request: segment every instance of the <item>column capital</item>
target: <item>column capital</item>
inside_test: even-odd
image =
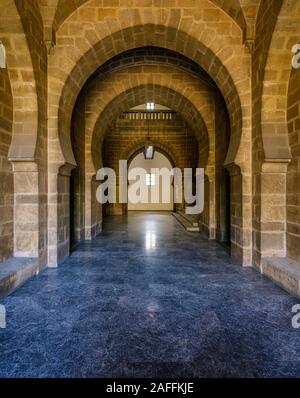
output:
[[[70,163],[66,163],[60,167],[59,170],[59,175],[65,176],[69,176],[70,178],[72,170],[76,168],[76,165]]]
[[[238,166],[234,163],[230,163],[228,164],[224,164],[224,168],[229,172],[230,176],[239,175],[241,174],[241,170],[239,166]]]
[[[11,159],[11,158],[9,159],[12,165],[14,174],[15,173],[20,172],[38,172],[38,165],[36,161],[34,160],[15,159]]]
[[[288,166],[291,161],[291,159],[265,159],[261,167],[261,173],[287,173]]]

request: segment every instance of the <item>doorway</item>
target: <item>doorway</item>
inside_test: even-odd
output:
[[[129,181],[128,194],[128,211],[150,211],[154,212],[165,211],[174,211],[174,200],[172,180],[170,177],[169,182],[167,185],[162,176],[158,175],[155,171],[155,169],[166,169],[170,172],[173,168],[169,159],[163,154],[157,151],[155,151],[153,159],[145,159],[144,154],[142,153],[137,154],[132,160],[129,166],[128,173],[129,177],[134,168],[141,168],[145,170],[145,175],[142,177],[145,178],[144,184],[146,185],[148,193],[147,199],[147,203],[136,203],[133,199],[135,187],[135,181]],[[153,203],[154,191],[160,192],[156,196],[155,204]]]

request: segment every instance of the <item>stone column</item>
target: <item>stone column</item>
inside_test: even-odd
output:
[[[33,161],[12,161],[14,178],[14,257],[26,257],[39,258],[39,173],[37,164]]]
[[[100,182],[96,180],[96,176],[91,174],[87,174],[85,180],[85,240],[91,240],[101,232],[102,228],[102,206],[97,200],[96,195],[97,189],[100,183]]]
[[[69,221],[69,215],[70,211],[69,206],[69,187],[71,171],[76,166],[69,164],[67,164],[59,168],[58,172],[53,172],[57,165],[53,166],[49,175],[49,187],[48,210],[48,267],[57,267],[69,254],[70,244]]]
[[[85,180],[85,240],[91,240],[93,235],[92,228],[92,185],[93,175],[89,174],[87,174]]]
[[[216,194],[215,173],[208,175],[209,191],[209,226],[208,224],[209,230],[209,234],[208,238],[215,241],[216,237]]]
[[[256,239],[256,248],[259,252],[260,258],[269,257],[286,257],[286,177],[289,160],[266,160],[262,165],[262,170],[260,176],[260,229],[259,240]]]
[[[251,251],[251,207],[250,194],[247,189],[249,185],[250,177],[242,174],[239,166],[238,166],[233,163],[224,165],[229,172],[230,178],[230,204],[231,226],[231,254],[233,259],[238,263],[244,266],[249,266],[252,264]]]

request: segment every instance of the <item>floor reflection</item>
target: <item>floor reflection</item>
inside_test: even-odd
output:
[[[291,308],[298,301],[251,268],[243,268],[232,263],[229,255],[216,243],[202,238],[200,234],[190,234],[169,214],[136,213],[123,217],[107,217],[103,232],[96,240],[79,245],[66,262],[56,269],[49,269],[29,281],[0,303],[5,304],[7,316],[7,329],[0,329],[0,377],[173,377],[300,377],[299,349],[300,345],[300,332],[291,327]]]
[[[151,250],[156,249],[156,232],[151,231],[147,231],[146,233],[145,242],[145,247],[147,250]]]

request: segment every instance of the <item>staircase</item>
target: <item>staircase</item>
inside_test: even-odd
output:
[[[200,232],[199,223],[196,215],[192,215],[186,214],[184,210],[180,210],[179,212],[173,213],[173,215],[186,230],[186,231],[191,232]]]
[[[287,258],[278,258],[275,257],[271,258],[263,258],[261,261],[260,270],[262,274],[267,276],[271,279],[277,284],[289,292],[296,297],[300,298],[300,270],[299,263],[291,259]]]

